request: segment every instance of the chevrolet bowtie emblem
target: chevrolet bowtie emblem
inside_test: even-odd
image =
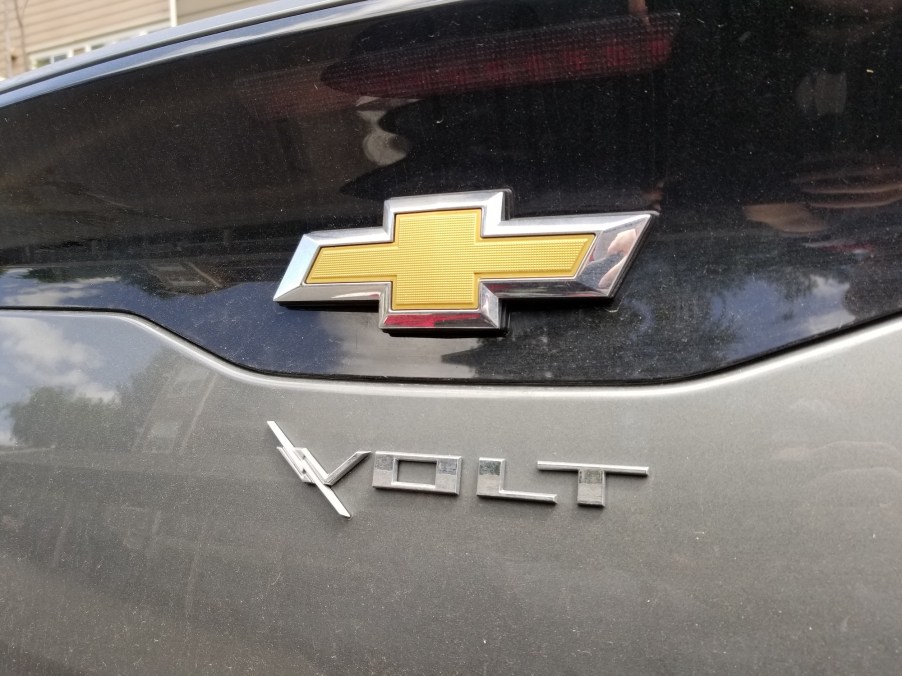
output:
[[[315,232],[304,235],[273,300],[283,304],[379,301],[381,318],[380,327],[386,330],[447,329],[501,329],[506,321],[500,299],[530,299],[576,297],[612,297],[654,213],[649,212],[507,219],[507,191],[488,191],[431,196],[396,198],[385,202],[383,227]]]

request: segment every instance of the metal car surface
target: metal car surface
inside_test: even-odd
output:
[[[374,2],[278,4],[213,23],[163,33],[0,84],[0,666],[16,673],[724,673],[896,673],[902,648],[899,350],[900,85],[898,4],[808,0],[790,8],[763,2]],[[656,214],[613,298],[511,300],[509,329],[488,333],[382,332],[376,307],[283,306],[272,300],[302,236],[380,226],[386,199],[507,190],[514,220],[632,212]]]

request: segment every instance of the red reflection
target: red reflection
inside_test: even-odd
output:
[[[659,68],[669,60],[679,20],[679,13],[667,12],[647,16],[617,17],[583,23],[534,28],[493,35],[439,41],[426,45],[377,50],[353,56],[324,68],[317,64],[241,78],[234,84],[237,94],[247,109],[259,119],[277,119],[349,108],[357,104],[361,96],[384,98],[415,99],[433,95],[592,78],[638,74]]]
[[[456,314],[453,319],[449,319],[448,316],[424,314],[420,315],[409,314],[403,315],[390,315],[385,318],[384,326],[398,329],[411,328],[434,328],[443,327],[448,328],[458,322],[477,320],[481,319],[482,315],[478,312],[466,313]]]
[[[529,29],[496,35],[441,41],[423,46],[368,52],[334,64],[325,71],[323,81],[334,89],[370,96],[396,98],[416,98],[439,94],[609,76],[628,75],[651,71],[664,65],[669,59],[679,20],[678,12],[668,12],[648,16],[646,21],[627,16],[582,23]]]

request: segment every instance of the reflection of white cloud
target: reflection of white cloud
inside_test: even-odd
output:
[[[66,338],[61,331],[44,321],[27,318],[0,317],[0,349],[3,353],[3,361],[13,366],[21,377],[28,381],[28,385],[42,387],[63,387],[86,397],[108,401],[116,397],[115,390],[92,379],[88,372],[102,365],[101,355],[89,346]]]
[[[814,288],[811,294],[814,297],[820,299],[828,299],[832,301],[836,296],[844,296],[849,287],[848,282],[840,282],[820,276],[815,275],[812,278],[814,282]]]
[[[831,311],[812,314],[805,324],[806,335],[813,335],[838,328],[854,320],[855,316],[843,308],[843,300],[849,288],[849,284],[836,281],[818,276],[814,277],[815,286],[811,293],[811,298],[808,304],[815,309],[821,309],[825,307],[836,308]]]
[[[839,328],[844,326],[856,318],[844,309],[840,308],[831,313],[811,318],[805,323],[805,329],[808,334],[812,336]]]
[[[117,281],[117,277],[104,277],[100,278],[93,278],[72,282],[45,284],[25,290],[21,293],[4,298],[5,304],[19,306],[50,306],[59,305],[62,301],[79,299],[95,295],[100,292],[96,287],[101,284]]]

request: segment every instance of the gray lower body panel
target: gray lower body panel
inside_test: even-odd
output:
[[[234,368],[135,318],[85,313],[3,312],[0,316],[0,648],[5,669],[113,673],[209,672],[587,674],[653,672],[897,672],[902,656],[902,394],[902,321],[887,323],[733,372],[688,384],[635,388],[532,388],[345,383],[264,377]],[[331,472],[356,451],[461,456],[460,495],[373,488],[375,460],[369,456],[332,487],[353,518],[341,518],[316,487],[301,482],[278,450],[268,419]],[[577,473],[540,471],[539,461],[649,466],[649,477],[607,475],[605,508],[577,505]],[[475,491],[480,457],[506,459],[505,489],[557,495],[557,505],[478,497]],[[400,481],[430,482],[432,464],[402,463]]]

